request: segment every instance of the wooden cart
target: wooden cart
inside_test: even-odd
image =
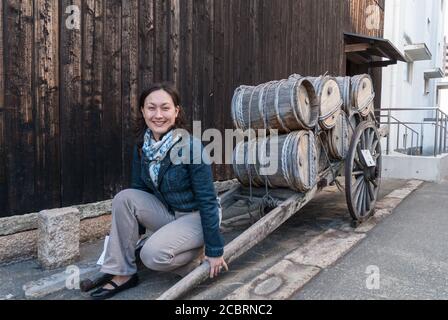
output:
[[[300,193],[287,189],[273,189],[269,191],[270,204],[275,203],[275,207],[273,208],[225,247],[224,256],[226,262],[230,263],[245,253],[264,239],[293,215],[299,212],[316,194],[320,189],[338,182],[337,177],[343,176],[346,182],[345,189],[346,200],[349,212],[355,224],[362,223],[372,216],[379,192],[381,177],[381,146],[380,139],[387,134],[385,129],[379,130],[372,116],[366,121],[361,121],[353,128],[353,132],[348,153],[344,161],[331,162],[328,168],[319,174],[317,184],[310,190],[304,193]],[[209,277],[209,262],[205,262],[161,295],[158,300],[170,300],[180,298],[190,290],[204,281]],[[236,185],[221,196],[221,204],[224,212],[235,202],[242,199],[257,200],[262,203],[266,195],[266,190],[262,188],[250,188]]]

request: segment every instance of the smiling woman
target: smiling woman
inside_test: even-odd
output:
[[[92,292],[91,296],[95,299],[106,299],[123,290],[138,285],[136,259],[139,258],[146,267],[159,271],[170,271],[182,276],[186,275],[200,264],[204,259],[210,262],[210,277],[217,276],[223,267],[227,270],[227,265],[223,258],[224,242],[219,230],[222,213],[214,186],[211,168],[208,159],[193,160],[195,144],[191,135],[180,135],[176,129],[183,129],[183,114],[178,92],[171,84],[159,83],[153,85],[142,93],[139,105],[141,113],[136,126],[136,143],[132,168],[132,179],[131,188],[119,192],[112,201],[112,226],[101,272],[105,274],[103,283],[97,283],[104,286]],[[153,231],[152,236],[147,239],[136,257],[136,247],[139,240],[139,227]],[[175,150],[181,157],[190,155],[190,160],[181,164],[172,164],[170,152]],[[185,142],[189,143],[190,148],[172,148]],[[181,155],[182,152],[191,153],[188,155]]]
[[[137,139],[137,145],[140,152],[144,141],[144,136],[148,128],[152,131],[157,139],[172,128],[179,129],[185,129],[185,117],[183,109],[180,102],[180,97],[176,89],[170,83],[155,83],[147,89],[142,92],[139,101],[139,107],[142,115],[137,118],[134,126],[135,130],[135,135]]]

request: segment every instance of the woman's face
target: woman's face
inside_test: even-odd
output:
[[[141,108],[142,114],[148,127],[152,132],[155,139],[158,140],[165,133],[174,125],[179,112],[179,107],[174,105],[173,100],[169,94],[163,90],[157,90],[148,95],[145,100],[144,106]]]

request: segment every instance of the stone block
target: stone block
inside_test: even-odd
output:
[[[68,265],[79,258],[80,222],[80,214],[78,209],[74,208],[60,208],[62,209],[44,210],[39,213],[38,222],[38,261],[45,269],[52,269]]]

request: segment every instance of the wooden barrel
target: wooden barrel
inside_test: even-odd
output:
[[[309,77],[305,78],[313,83],[319,103],[320,108],[319,119],[319,123],[322,129],[327,130],[332,128],[335,126],[337,117],[342,107],[343,103],[339,86],[335,78],[328,76],[322,76],[318,77]]]
[[[339,86],[342,97],[343,103],[342,110],[346,112],[347,116],[352,114],[356,111],[353,107],[351,99],[351,77],[345,76],[347,77],[336,77],[336,80]]]
[[[341,160],[345,159],[349,149],[350,145],[351,137],[353,132],[350,126],[348,117],[346,116],[345,112],[340,112],[337,118],[336,124],[328,133],[328,150],[330,155],[332,159]]]
[[[281,133],[288,133],[296,130],[311,129],[316,126],[319,111],[318,101],[313,86],[310,82],[304,79],[286,79],[279,81],[273,81],[256,86],[241,86],[236,89],[232,101],[232,117],[235,128],[246,130],[250,128],[255,129],[277,129]]]
[[[248,186],[251,180],[253,187],[260,187],[268,185],[271,188],[289,188],[301,192],[309,191],[316,184],[317,176],[317,154],[314,135],[311,131],[303,130],[292,132],[286,135],[261,137],[251,140],[251,142],[241,142],[237,144],[233,154],[233,168],[235,175],[242,185]],[[270,165],[276,166],[276,170],[264,175],[262,171],[263,165],[259,159],[267,159],[266,156],[271,154],[271,143],[277,147],[277,153],[274,148],[270,157]],[[277,138],[277,141],[270,140]]]
[[[368,116],[372,112],[374,111],[374,98],[375,96],[373,84],[371,77],[367,74],[360,74],[362,75],[357,75],[351,78],[351,100],[354,108],[364,117]]]

